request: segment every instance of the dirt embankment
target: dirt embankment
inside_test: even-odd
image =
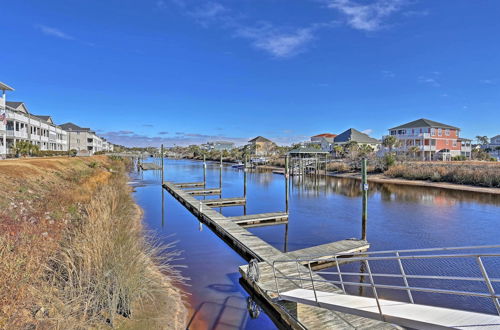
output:
[[[142,216],[141,210],[133,201],[127,182],[126,161],[100,156],[84,158],[57,157],[44,159],[24,159],[0,161],[0,290],[0,328],[78,328],[101,327],[111,323],[118,328],[184,328],[188,312],[182,300],[182,293],[175,285],[181,278],[178,272],[169,263],[173,257],[172,253],[152,244],[145,237],[141,222]]]

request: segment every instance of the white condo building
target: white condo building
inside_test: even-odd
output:
[[[113,151],[113,144],[98,136],[93,131],[88,128],[83,128],[71,123],[60,125],[56,125],[50,116],[46,115],[35,115],[31,113],[24,102],[7,101],[6,93],[15,90],[11,87],[1,82],[0,83],[0,159],[9,156],[14,156],[14,152],[13,147],[20,141],[27,141],[39,147],[41,151],[68,151],[73,149],[91,155],[99,151]]]
[[[4,158],[14,153],[12,149],[18,141],[27,141],[39,147],[43,151],[67,151],[67,133],[60,127],[54,124],[50,116],[31,114],[26,105],[22,102],[6,101],[6,92],[15,90],[13,88],[0,82],[0,89],[2,93],[0,100],[0,157]]]

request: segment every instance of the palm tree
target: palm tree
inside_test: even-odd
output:
[[[383,138],[382,145],[385,147],[389,148],[389,151],[392,152],[392,150],[396,145],[398,143],[398,139],[394,136],[392,135],[390,135]]]
[[[340,145],[335,145],[333,148],[336,157],[340,157],[342,156],[344,152],[344,148]]]
[[[409,152],[412,154],[414,159],[416,159],[416,155],[418,151],[419,153],[420,149],[418,146],[413,146],[409,148]]]

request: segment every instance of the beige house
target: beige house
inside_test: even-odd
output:
[[[84,128],[70,122],[63,124],[60,126],[67,132],[69,137],[68,146],[69,150],[77,150],[81,154],[86,154],[91,155],[96,152],[105,151],[113,151],[113,145],[102,138],[96,135],[96,133],[89,128]]]
[[[276,144],[270,140],[261,136],[260,136],[248,141],[250,146],[252,147],[256,156],[267,156],[272,155],[276,146]]]

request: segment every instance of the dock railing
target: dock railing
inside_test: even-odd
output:
[[[333,271],[312,271],[311,264],[318,261],[324,262],[325,260],[315,256],[291,260],[275,260],[272,265],[278,297],[284,291],[280,289],[279,279],[293,280],[300,288],[312,290],[317,304],[319,305],[317,292],[322,291],[318,288],[324,283],[334,284],[341,287],[344,294],[348,294],[346,287],[354,286],[360,288],[366,287],[372,294],[376,301],[380,318],[385,318],[379,300],[379,289],[392,290],[405,292],[410,304],[415,304],[415,293],[433,293],[458,296],[480,297],[490,299],[500,316],[500,295],[495,292],[494,283],[500,283],[500,278],[490,277],[485,266],[485,259],[497,258],[496,266],[500,267],[500,245],[490,245],[486,246],[476,246],[437,248],[347,253],[337,254],[328,261],[334,262]],[[480,276],[460,275],[436,275],[438,267],[442,274],[443,270],[436,264],[423,268],[427,270],[435,270],[434,274],[413,274],[408,271],[410,261],[422,262],[427,260],[432,261],[442,261],[441,265],[448,265],[445,270],[451,271],[458,269],[449,266],[453,263],[449,260],[468,260],[467,265],[475,264],[476,270],[468,269],[469,273],[476,273]],[[456,290],[447,288],[439,288],[433,287],[438,281],[479,282],[484,284],[485,292]],[[297,273],[285,276],[280,270],[280,264],[296,263]],[[394,264],[389,269],[397,271],[391,273],[387,271],[387,267],[381,267],[386,270],[382,272],[376,272],[372,270],[374,265],[381,262]],[[364,271],[344,271],[340,268],[356,262],[358,262]],[[414,286],[410,285],[410,281],[420,281],[427,280],[432,282],[433,286]],[[404,284],[380,283],[380,279],[398,279]],[[359,276],[360,282],[355,282],[348,279]],[[414,264],[412,270],[419,267]],[[349,263],[342,263],[346,259]],[[327,277],[334,277],[334,279],[327,279]],[[306,265],[306,271],[302,266]],[[317,274],[322,276],[312,276]],[[500,269],[496,269],[499,273]]]

